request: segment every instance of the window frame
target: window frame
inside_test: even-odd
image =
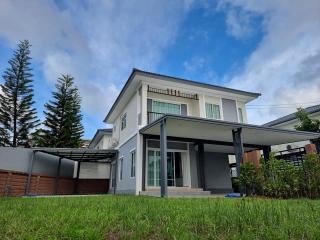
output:
[[[131,165],[130,170],[130,178],[135,178],[136,176],[136,149],[134,149],[130,151],[130,161]]]
[[[241,107],[238,107],[238,115],[239,123],[244,123],[244,120],[243,111]]]
[[[209,102],[205,102],[205,114],[207,119],[218,120],[222,120],[221,112],[221,108],[220,104]],[[212,117],[212,118],[207,115],[207,104],[210,105],[214,105],[218,107],[219,111],[219,118],[216,118]]]
[[[121,131],[122,131],[126,128],[127,124],[127,113],[125,113],[121,116],[120,120],[121,124]]]
[[[182,106],[181,108],[182,103],[180,102],[170,101],[159,99],[153,98],[149,98],[152,100],[152,104],[151,108],[152,112],[155,112],[154,107],[154,102],[158,102],[162,103],[175,105],[179,105],[179,111],[180,109],[179,113],[180,111],[179,115],[182,115]],[[189,110],[188,104],[186,104],[187,106],[187,115],[188,113],[188,108]],[[161,113],[164,114],[166,113]],[[158,113],[157,111],[156,113]]]

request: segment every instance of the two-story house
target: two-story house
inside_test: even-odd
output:
[[[260,96],[259,93],[249,92],[152,73],[134,69],[103,122],[113,125],[112,136],[112,147],[118,150],[118,159],[113,162],[111,169],[111,189],[117,193],[141,194],[154,192],[159,193],[163,196],[178,189],[191,193],[207,192],[218,193],[232,192],[229,163],[229,155],[236,155],[238,171],[244,151],[259,149],[263,150],[266,156],[270,150],[270,145],[299,140],[315,138],[315,134],[286,130],[282,130],[247,124],[246,104]]]

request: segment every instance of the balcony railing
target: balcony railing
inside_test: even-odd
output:
[[[186,93],[179,91],[181,90],[167,89],[162,89],[151,87],[148,84],[148,92],[150,92],[160,94],[172,96],[183,98],[191,99],[195,100],[199,100],[198,95],[199,94]]]
[[[160,118],[164,115],[163,113],[153,112],[149,112],[151,111],[147,112],[147,116],[148,124]]]

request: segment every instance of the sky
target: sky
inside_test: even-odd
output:
[[[8,62],[19,40],[27,39],[32,43],[31,51],[36,106],[39,118],[43,120],[43,106],[49,100],[58,76],[68,73],[74,76],[82,98],[83,123],[85,127],[85,138],[92,138],[97,128],[107,127],[102,121],[122,88],[133,68],[145,70],[248,91],[259,92],[262,96],[247,105],[249,123],[261,124],[295,111],[298,106],[306,107],[320,103],[320,0],[215,0],[121,0],[81,0],[77,1],[47,0],[0,0],[0,75],[8,66]]]

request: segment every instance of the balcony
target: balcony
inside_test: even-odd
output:
[[[147,122],[148,124],[160,118],[165,114],[163,113],[161,113],[148,111],[147,114]]]

